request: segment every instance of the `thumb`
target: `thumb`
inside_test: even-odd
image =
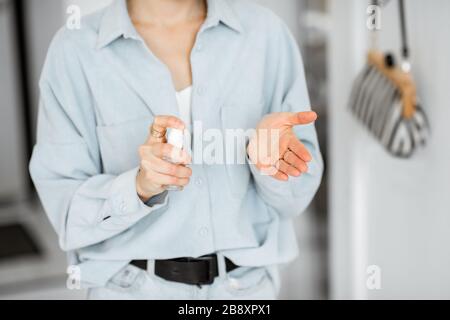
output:
[[[289,125],[293,126],[300,125],[305,125],[310,124],[317,120],[318,117],[316,113],[312,111],[311,111],[306,112],[290,113],[287,120]]]

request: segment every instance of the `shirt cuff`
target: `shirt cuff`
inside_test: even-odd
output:
[[[136,189],[136,179],[139,169],[138,167],[117,177],[113,183],[111,190],[109,202],[112,209],[112,215],[121,217],[126,216],[145,215],[166,205],[168,200],[168,193],[166,192],[152,198],[146,203],[143,202],[138,195]]]
[[[162,193],[151,198],[146,202],[145,201],[145,205],[149,207],[153,207],[157,205],[161,205],[164,204],[168,195],[168,191],[166,191]]]

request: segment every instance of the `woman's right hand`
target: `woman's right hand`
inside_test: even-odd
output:
[[[184,130],[185,126],[181,120],[172,116],[156,116],[152,125],[146,143],[139,148],[140,164],[140,169],[137,176],[136,185],[137,193],[143,202],[146,202],[153,197],[162,193],[166,190],[166,186],[178,186],[183,187],[188,184],[193,171],[185,165],[191,164],[191,159],[187,152],[179,149],[167,143],[166,134],[168,128]],[[175,164],[163,159],[172,159]]]

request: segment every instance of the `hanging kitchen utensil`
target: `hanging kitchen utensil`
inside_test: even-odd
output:
[[[349,103],[351,112],[361,121],[392,155],[404,158],[409,158],[419,146],[425,145],[429,134],[429,127],[427,118],[419,102],[413,77],[411,73],[410,54],[407,38],[407,33],[404,0],[399,0],[399,12],[401,27],[402,51],[402,60],[400,66],[396,63],[394,55],[389,53],[385,54],[377,50],[377,29],[372,32],[373,40],[372,49],[368,51],[367,63],[364,69],[356,79],[353,87]],[[378,1],[373,2],[376,6]]]

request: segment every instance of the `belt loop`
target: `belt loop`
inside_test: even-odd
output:
[[[217,255],[218,273],[219,273],[218,277],[222,279],[226,279],[227,275],[226,269],[225,258],[222,253],[216,253]]]
[[[151,274],[149,275],[154,275],[155,273],[155,260],[153,259],[147,261],[147,273]]]

